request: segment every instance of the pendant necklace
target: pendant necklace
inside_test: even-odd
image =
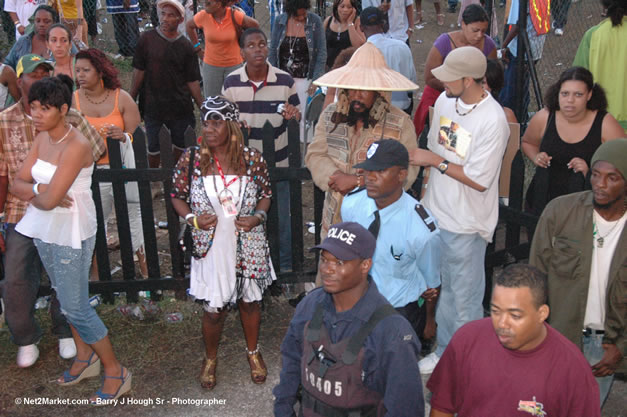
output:
[[[605,235],[606,236],[601,236],[600,231],[596,223],[593,219],[593,238],[597,244],[597,248],[603,248],[604,244],[604,239],[612,233],[616,227],[620,222],[625,213],[625,207],[624,205],[623,212],[619,218],[615,221],[613,226],[610,229]]]
[[[97,102],[92,100],[89,95],[88,95],[86,90],[83,90],[85,96],[87,100],[88,101],[92,104],[97,105],[99,105],[105,102],[109,97],[111,90],[107,89],[106,95],[105,96],[102,100]]]

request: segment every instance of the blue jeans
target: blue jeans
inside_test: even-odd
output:
[[[72,247],[46,243],[38,239],[33,239],[42,262],[50,278],[53,287],[57,292],[61,307],[61,311],[66,317],[68,321],[76,330],[84,342],[88,344],[93,344],[103,339],[107,334],[107,329],[89,302],[89,273],[95,242],[95,236],[82,241],[82,249],[73,249]]]
[[[283,271],[290,270],[292,267],[291,227],[290,204],[289,181],[281,181],[276,183],[277,195],[276,201],[277,201],[279,217],[279,249],[280,269]]]
[[[487,243],[479,234],[459,234],[440,229],[440,235],[442,242],[441,271],[441,294],[436,308],[437,342],[436,355],[441,356],[456,330],[466,323],[483,317],[483,308],[482,303],[485,290],[485,277],[484,260]]]
[[[12,340],[17,346],[26,346],[38,342],[43,334],[35,319],[35,305],[42,275],[42,267],[40,259],[32,239],[15,231],[15,223],[7,224],[5,241],[6,249],[4,256],[5,279],[0,282],[2,286],[2,295],[5,305],[5,316]],[[61,313],[58,299],[53,292],[50,302],[50,310],[52,325],[52,333],[61,338],[67,338],[72,337],[70,329],[65,318]]]
[[[582,347],[584,356],[590,365],[593,365],[597,363],[602,359],[605,352],[602,346],[603,335],[599,334],[594,334],[589,336],[583,335],[582,338]],[[596,377],[596,380],[599,386],[600,394],[600,403],[602,407],[610,391],[614,377],[614,374],[603,377]]]

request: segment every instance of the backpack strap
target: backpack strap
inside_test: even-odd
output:
[[[342,360],[346,365],[350,365],[356,361],[359,352],[363,346],[365,340],[380,321],[389,316],[398,313],[390,304],[385,304],[377,309],[370,317],[367,323],[362,326],[351,338],[348,343],[347,347],[342,356]]]

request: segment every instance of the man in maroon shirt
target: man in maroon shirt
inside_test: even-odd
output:
[[[550,313],[547,303],[547,277],[535,268],[528,265],[517,264],[507,267],[495,281],[491,303],[491,317],[470,322],[458,330],[447,347],[427,384],[427,388],[433,393],[431,400],[431,417],[463,416],[577,416],[600,417],[599,391],[589,365],[577,347],[545,322]]]

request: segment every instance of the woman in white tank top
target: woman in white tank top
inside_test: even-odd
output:
[[[104,377],[102,387],[91,400],[95,405],[104,405],[130,390],[131,384],[131,373],[119,363],[115,356],[104,325],[89,303],[88,282],[90,263],[95,244],[96,224],[95,206],[91,194],[91,177],[93,170],[92,146],[81,134],[65,121],[65,116],[71,105],[72,80],[64,75],[41,80],[32,85],[28,97],[34,125],[39,133],[10,191],[15,196],[30,203],[25,215],[16,227],[16,231],[26,236],[33,238],[43,264],[57,293],[61,308],[70,325],[77,350],[77,355],[71,366],[57,381],[61,385],[73,385],[86,378],[100,375],[101,360],[104,367]]]

